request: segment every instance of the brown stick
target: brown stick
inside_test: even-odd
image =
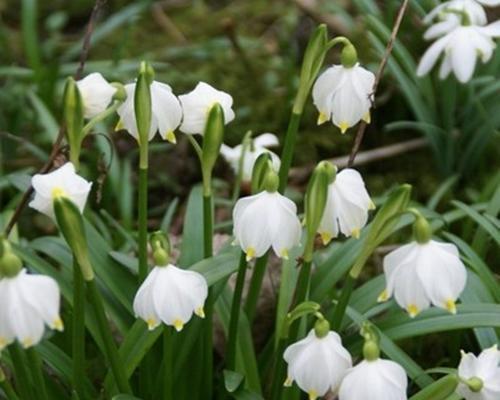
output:
[[[83,41],[82,50],[80,56],[79,65],[74,76],[75,80],[79,80],[82,76],[86,61],[87,61],[91,43],[90,43],[92,34],[94,30],[99,11],[103,7],[107,0],[96,0],[95,4],[91,13]],[[65,135],[65,126],[61,125],[56,139],[52,147],[51,152],[47,161],[38,172],[42,174],[48,172],[51,168],[56,158],[59,154],[61,150],[61,145]],[[31,185],[23,195],[10,220],[6,226],[4,234],[7,238],[15,225],[23,210],[26,206],[33,192],[33,188]]]
[[[383,57],[376,74],[372,92],[370,96],[373,103],[374,97],[383,73],[391,53],[400,27],[405,13],[409,4],[409,0],[404,0],[399,9],[389,41],[386,47],[384,57]],[[367,125],[366,121],[361,121],[357,131],[352,149],[349,158],[348,167],[352,166],[361,145]]]

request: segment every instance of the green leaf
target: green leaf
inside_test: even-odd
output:
[[[463,203],[459,201],[455,201],[450,202],[456,207],[461,209],[483,229],[487,232],[492,239],[496,242],[499,247],[500,245],[500,230],[489,220],[475,210]]]
[[[409,400],[446,400],[449,396],[453,394],[459,382],[458,375],[447,375],[430,385],[425,388],[410,398]]]
[[[179,266],[189,266],[198,261],[203,259],[203,246],[198,245],[203,242],[203,227],[201,221],[203,221],[203,193],[201,185],[197,185],[192,188],[188,200],[186,213],[184,218],[183,239],[181,245],[181,255],[178,261]]]
[[[224,379],[224,383],[226,390],[230,393],[232,393],[238,390],[244,381],[244,376],[241,374],[237,372],[224,369],[223,373]]]

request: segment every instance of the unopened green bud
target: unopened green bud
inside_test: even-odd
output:
[[[432,231],[429,223],[426,218],[419,214],[416,218],[413,224],[413,232],[415,239],[418,243],[423,244],[428,243],[432,235]]]
[[[139,144],[142,148],[147,149],[147,145],[149,140],[149,133],[152,116],[152,105],[150,87],[151,81],[151,76],[154,76],[154,72],[152,72],[152,68],[149,63],[143,61],[140,66],[139,73],[137,78],[134,96],[134,109],[139,140]],[[147,151],[145,150],[141,153],[142,161],[140,167],[143,168],[147,168]]]
[[[204,180],[204,195],[210,195],[210,181],[213,168],[218,157],[223,140],[224,130],[224,113],[220,104],[216,103],[210,109],[207,120],[203,137],[202,155],[201,159],[202,169]]]
[[[269,170],[272,170],[272,158],[268,152],[264,152],[258,157],[254,164],[252,172],[251,185],[251,190],[254,194],[262,191],[262,185],[263,181]]]
[[[267,191],[268,192],[273,193],[277,191],[279,186],[279,178],[276,172],[271,169],[272,170],[268,170],[262,184],[263,189]]]
[[[325,319],[324,318],[320,318],[315,322],[314,329],[316,337],[321,338],[323,338],[327,336],[330,331],[330,326],[329,322]]]
[[[471,391],[476,393],[481,391],[484,385],[483,380],[478,377],[474,377],[467,379],[466,382],[465,382]]]
[[[346,68],[351,68],[355,66],[355,65],[358,61],[357,52],[354,46],[351,43],[345,44],[341,53],[341,61],[342,65]]]
[[[168,264],[170,257],[170,243],[167,236],[161,231],[157,231],[152,233],[150,237],[150,242],[153,252],[154,262],[156,266],[165,266]]]
[[[19,273],[22,268],[22,262],[19,257],[14,254],[11,250],[6,251],[0,260],[0,276],[10,278],[15,276]]]
[[[124,85],[118,82],[114,82],[110,85],[117,89],[116,90],[113,96],[113,100],[114,100],[122,102],[126,101],[127,95]]]
[[[79,159],[81,147],[81,143],[83,139],[82,134],[84,123],[84,109],[81,95],[75,80],[70,76],[66,81],[63,96],[63,115],[66,131],[67,140],[70,147],[70,160],[75,166],[79,166]]]

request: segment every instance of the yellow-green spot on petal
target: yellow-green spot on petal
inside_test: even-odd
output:
[[[282,258],[286,260],[290,259],[289,258],[289,256],[288,249],[285,249],[281,250],[280,254],[281,258]]]
[[[369,111],[363,116],[362,120],[363,119],[367,124],[370,124],[371,122],[371,115]]]
[[[326,113],[322,112],[320,112],[318,116],[317,123],[319,126],[327,121],[328,121],[328,115]]]
[[[332,240],[333,236],[331,233],[327,232],[320,232],[320,235],[323,245],[325,245],[325,246]]]
[[[58,198],[63,197],[67,194],[66,193],[63,188],[57,186],[53,188],[51,194],[52,198],[54,199]]]
[[[180,332],[183,328],[184,324],[181,319],[176,319],[173,321],[173,325],[177,332]]]
[[[252,247],[248,247],[245,252],[246,254],[246,261],[248,261],[252,260],[255,256],[256,253],[254,248]]]
[[[58,318],[55,318],[52,324],[52,329],[59,330],[57,331],[62,331],[64,330],[64,326],[63,322],[60,317],[56,317]]]
[[[413,318],[414,317],[419,314],[420,311],[418,307],[414,304],[409,304],[411,305],[408,305],[407,309],[409,316]]]
[[[120,119],[116,125],[114,130],[117,131],[125,129],[125,126],[122,120]]]
[[[448,311],[453,314],[456,314],[456,305],[454,300],[453,299],[449,299],[445,302],[445,306]]]
[[[175,144],[177,143],[176,138],[176,137],[173,131],[170,131],[166,133],[165,137],[168,142]]]
[[[285,381],[283,385],[286,387],[291,387],[293,383],[293,378],[292,378],[289,376],[288,376]]]
[[[355,239],[359,239],[360,235],[360,229],[358,228],[356,228],[351,231],[352,238],[353,236]]]
[[[34,343],[32,338],[30,337],[28,337],[24,339],[20,342],[25,349],[30,347],[33,346]]]
[[[198,316],[202,318],[205,318],[205,315],[203,307],[198,307],[197,309],[196,307],[195,314]]]
[[[348,123],[344,121],[345,122],[341,122],[339,125],[340,130],[342,134],[344,134],[350,126],[349,123]]]
[[[376,209],[376,205],[375,204],[371,199],[370,202],[368,206],[368,209],[371,210],[372,210]]]
[[[3,349],[5,347],[9,344],[6,338],[2,337],[0,337],[0,349]]]
[[[377,299],[378,302],[384,302],[388,300],[388,298],[389,298],[387,289],[384,289],[380,294]]]
[[[146,321],[149,330],[152,330],[157,326],[158,322],[155,318],[149,317]]]
[[[308,392],[309,400],[316,400],[318,397],[318,393],[314,390],[312,390]]]

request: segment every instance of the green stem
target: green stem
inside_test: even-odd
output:
[[[31,347],[26,350],[27,358],[33,373],[32,375],[36,389],[37,397],[41,400],[48,400],[48,398],[45,381],[43,374],[41,360],[35,348]]]
[[[213,253],[213,201],[211,195],[203,195],[203,229],[204,251],[204,258],[212,257]]]
[[[10,383],[3,374],[3,370],[1,373],[3,377],[3,378],[0,382],[0,387],[3,391],[7,399],[8,400],[19,400],[19,399],[12,386]]]
[[[172,334],[172,330],[169,326],[165,326],[163,334],[163,358],[164,374],[163,372],[164,379],[163,386],[164,392],[163,400],[170,400],[174,399],[173,392],[173,363]]]
[[[139,181],[138,204],[138,236],[139,258],[139,271],[138,269],[139,284],[143,282],[146,277],[148,272],[147,253],[147,198],[148,168],[139,167]]]
[[[268,260],[268,252],[266,254],[256,260],[251,280],[247,297],[244,309],[248,320],[250,324],[251,324],[255,316],[258,300],[260,296],[261,289],[265,274],[267,264]]]
[[[77,394],[80,400],[83,400],[85,397],[83,381],[82,377],[85,376],[85,291],[85,287],[82,273],[75,259],[73,265],[73,315],[72,338],[72,357],[73,361],[72,372],[73,373],[72,377],[73,389]]]
[[[334,311],[331,321],[331,329],[337,331],[340,329],[345,312],[347,306],[349,302],[354,286],[356,279],[349,274],[346,279],[339,299]]]
[[[96,318],[99,330],[104,344],[106,355],[110,364],[113,375],[120,393],[128,394],[132,394],[132,392],[125,371],[125,365],[121,360],[116,346],[114,342],[110,328],[105,313],[104,307],[101,296],[96,284],[95,279],[86,282],[87,288],[88,300],[92,305]]]
[[[122,102],[116,100],[111,106],[90,120],[83,128],[81,135],[82,140],[92,129],[96,124],[102,121],[108,117],[109,116],[115,113],[116,111],[122,103]]]
[[[236,358],[237,338],[239,319],[241,304],[246,272],[247,268],[246,255],[242,250],[240,257],[239,265],[235,287],[233,295],[228,332],[227,351],[227,369],[234,371],[236,367]]]
[[[9,346],[9,353],[14,367],[16,382],[16,386],[21,398],[24,400],[32,400],[36,397],[33,396],[32,386],[29,372],[26,366],[27,362],[20,347],[17,343],[13,343],[13,344]]]
[[[292,162],[296,139],[301,117],[302,115],[302,111],[299,113],[295,111],[292,111],[290,119],[288,126],[283,149],[281,156],[281,164],[279,172],[280,185],[279,186],[279,192],[283,193],[287,185],[289,169],[290,169]]]

